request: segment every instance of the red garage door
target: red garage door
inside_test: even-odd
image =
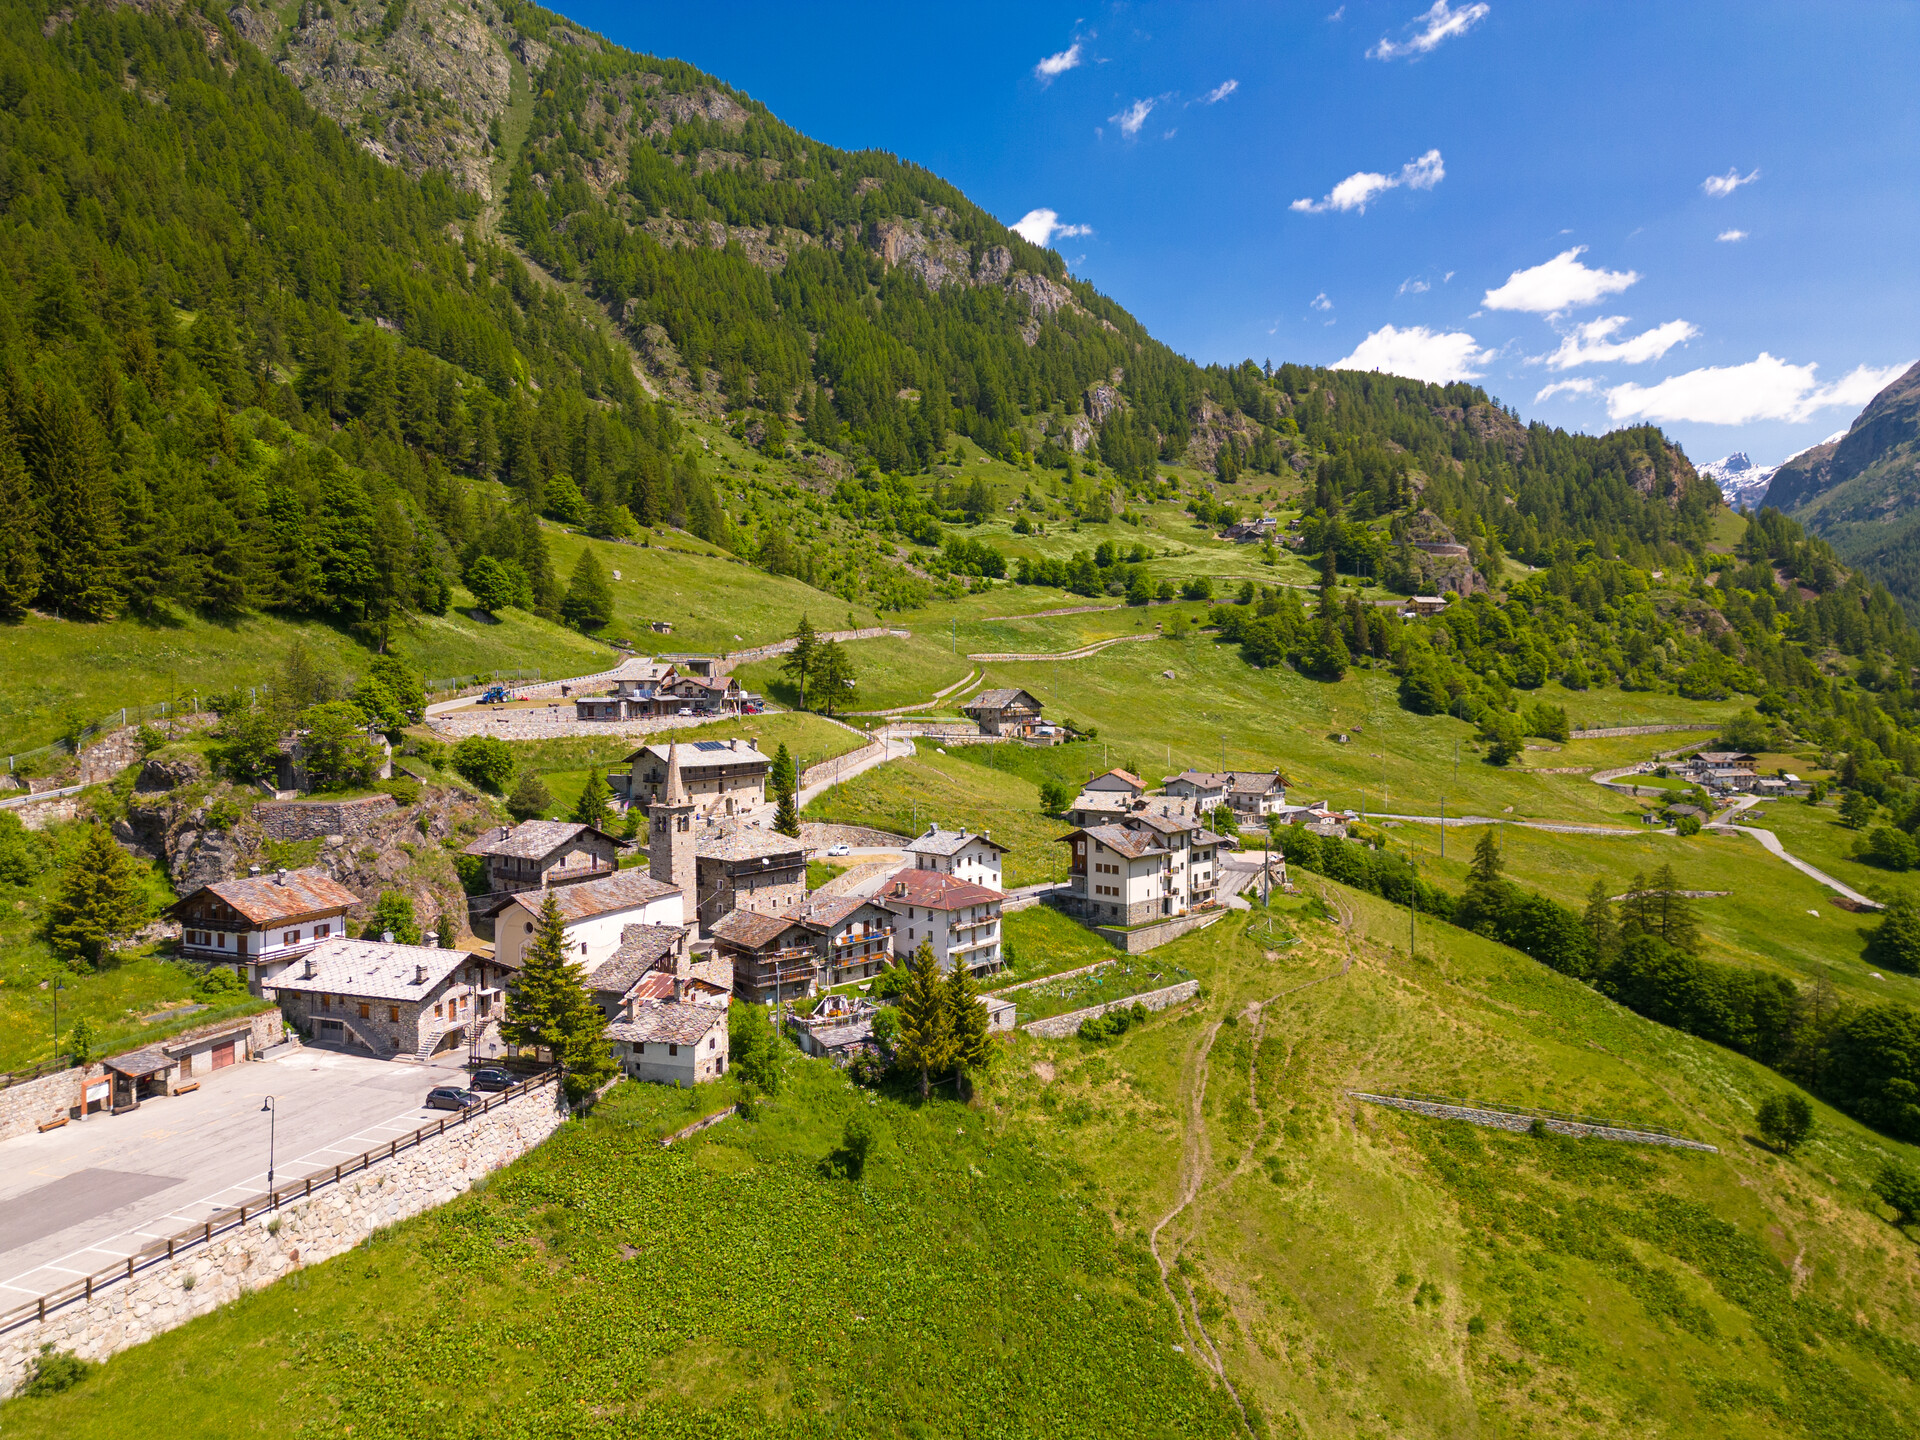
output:
[[[214,1047],[211,1051],[211,1057],[212,1069],[217,1070],[229,1066],[235,1062],[235,1042],[227,1041]]]

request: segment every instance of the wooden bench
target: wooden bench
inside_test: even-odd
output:
[[[174,1087],[170,1093],[174,1096],[182,1096],[198,1090],[201,1084],[197,1081],[191,1081]]]
[[[38,1132],[43,1133],[65,1126],[69,1121],[69,1117],[62,1116],[58,1118],[38,1125]]]

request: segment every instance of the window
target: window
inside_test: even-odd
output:
[[[361,1002],[358,1006],[358,1014],[361,1019],[370,1019],[370,1004],[366,1002]]]
[[[669,1056],[678,1056],[678,1047],[677,1043],[669,1043]]]
[[[322,1010],[329,1010],[331,1007],[331,999],[330,995],[324,993],[320,995],[320,1001]]]
[[[399,1007],[391,1004],[388,1008],[389,1014],[389,1022],[397,1024],[399,1021]]]
[[[218,948],[225,948],[227,943],[227,934],[221,931],[217,936],[217,944]]]
[[[442,1003],[436,1002],[433,1011],[434,1018],[438,1020],[443,1018],[442,1009]]]
[[[525,925],[525,932],[528,934],[532,934],[535,928],[532,922],[527,922]]]
[[[708,1045],[709,1050],[714,1050],[717,1046],[717,1037],[713,1037],[709,1036]]]
[[[324,939],[330,936],[332,927],[328,924],[317,925],[314,931],[314,938],[317,940]]]
[[[289,946],[298,944],[300,940],[300,931],[296,930],[292,930],[284,933],[282,939],[282,943]]]

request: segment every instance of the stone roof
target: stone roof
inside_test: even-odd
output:
[[[531,820],[520,823],[504,834],[497,830],[474,841],[462,853],[479,856],[496,855],[539,860],[576,839],[583,832],[597,835],[619,847],[622,843],[618,838],[592,826],[571,822]]]
[[[796,922],[813,929],[828,930],[839,924],[871,902],[860,895],[830,895],[816,892],[803,902],[792,918]]]
[[[131,1078],[141,1078],[176,1066],[178,1061],[158,1046],[149,1046],[102,1061],[104,1067]]]
[[[717,1027],[724,1027],[727,1022],[727,1011],[719,1006],[668,1002],[641,1007],[631,1021],[608,1024],[604,1033],[608,1039],[630,1043],[671,1043],[693,1045],[704,1039]]]
[[[790,856],[797,865],[804,860],[804,847],[800,841],[771,830],[736,824],[731,828],[709,831],[696,838],[695,850],[697,858],[705,860],[735,861]]]
[[[934,910],[952,911],[982,904],[1000,905],[1004,900],[1002,893],[941,871],[914,869],[903,869],[887,880],[873,898],[873,903],[890,910],[905,906],[919,906]]]
[[[731,957],[715,956],[706,959],[694,961],[690,968],[690,977],[694,982],[707,984],[731,994],[734,988],[734,966]]]
[[[1182,780],[1198,788],[1209,789],[1224,789],[1231,785],[1234,779],[1233,772],[1202,772],[1189,769],[1177,775],[1168,777],[1163,783],[1169,785]]]
[[[625,995],[647,972],[672,955],[684,942],[686,931],[680,927],[635,924],[623,927],[620,946],[587,975],[587,985],[591,990]]]
[[[1041,703],[1028,692],[1018,688],[998,688],[983,691],[961,707],[963,713],[970,713],[979,710],[1002,711],[1015,704],[1023,697],[1037,710]]]
[[[1062,840],[1071,839],[1076,835],[1083,835],[1104,845],[1110,850],[1130,858],[1138,858],[1153,850],[1164,850],[1168,848],[1158,833],[1132,829],[1119,825],[1104,824],[1077,831]]]
[[[406,1001],[424,998],[471,957],[466,952],[375,941],[338,938],[323,941],[305,957],[268,982],[276,991],[323,992],[373,999]]]
[[[267,876],[252,876],[208,885],[182,898],[169,908],[169,915],[184,915],[188,906],[201,894],[212,894],[254,924],[264,926],[314,915],[331,913],[361,904],[360,897],[317,869],[304,869]]]
[[[563,921],[569,923],[641,907],[652,901],[680,893],[679,888],[653,878],[646,869],[633,868],[597,879],[553,886],[548,890],[519,892],[501,904],[503,908],[517,902],[537,915],[543,907],[546,894],[552,894]]]
[[[1254,794],[1266,794],[1285,789],[1285,783],[1279,772],[1265,771],[1255,772],[1235,771],[1229,774],[1232,790],[1237,793]]]
[[[682,769],[694,771],[725,765],[759,762],[771,765],[771,758],[758,749],[757,741],[751,737],[743,740],[690,742],[683,751],[676,746],[662,747],[655,744],[644,745],[625,758],[628,764],[650,758],[664,764],[668,759],[670,748],[679,755],[678,763]]]
[[[977,841],[1005,853],[1009,848],[992,841],[987,835],[961,831],[943,831],[936,824],[904,848],[907,853],[935,856],[951,856],[957,854],[969,844]]]
[[[772,915],[744,908],[737,908],[713,923],[709,931],[714,938],[745,949],[758,950],[771,943],[795,922],[795,918]]]

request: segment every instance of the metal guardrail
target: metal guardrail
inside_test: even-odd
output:
[[[1539,1108],[1397,1090],[1369,1092],[1385,1098],[1399,1099],[1509,1115],[1525,1118],[1537,1118],[1608,1129],[1625,1130],[1661,1135],[1676,1139],[1690,1139],[1680,1131],[1648,1122],[1601,1118]]]
[[[281,1186],[201,1224],[154,1242],[112,1267],[88,1275],[0,1315],[0,1334],[41,1321],[64,1306],[91,1301],[96,1294],[118,1283],[131,1283],[141,1272],[175,1259],[179,1254],[230,1233],[288,1201],[303,1198],[373,1166],[492,1109],[558,1081],[558,1072],[550,1069],[486,1098],[482,1103],[430,1124],[332,1167]]]

